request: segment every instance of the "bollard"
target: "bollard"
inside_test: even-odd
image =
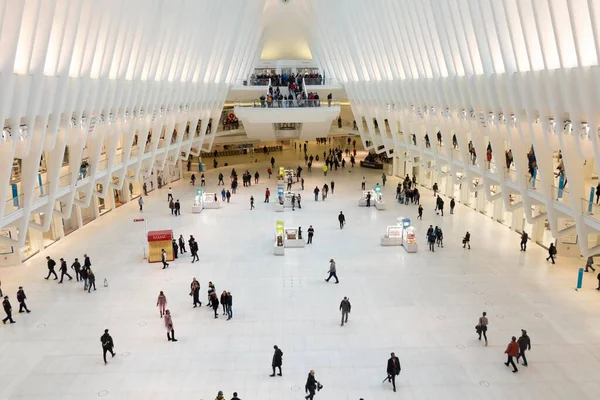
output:
[[[582,288],[582,283],[583,279],[584,269],[583,268],[579,268],[578,272],[577,285],[576,290],[578,290]]]

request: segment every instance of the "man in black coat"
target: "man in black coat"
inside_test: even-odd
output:
[[[12,307],[9,301],[9,297],[8,296],[4,296],[3,305],[4,310],[6,314],[6,318],[3,319],[3,322],[5,325],[6,321],[10,321],[11,324],[16,322],[12,319]]]
[[[57,283],[62,283],[65,275],[70,278],[68,279],[72,281],[72,277],[68,274],[68,270],[67,263],[63,258],[60,258],[61,264],[60,269],[61,273],[61,277],[59,282]]]
[[[48,274],[46,278],[44,279],[48,280],[51,274],[52,275],[53,273],[54,277],[54,280],[58,280],[58,277],[54,269],[56,265],[56,262],[48,256],[47,255],[46,260],[47,260]]]
[[[517,363],[519,362],[519,358],[523,357],[523,366],[528,366],[527,359],[525,355],[525,351],[530,350],[531,350],[531,342],[526,330],[522,329],[521,331],[522,333],[521,337],[517,340],[517,342],[519,346],[519,354],[517,357]]]
[[[113,350],[114,346],[114,343],[112,337],[108,334],[109,330],[105,329],[103,334],[100,339],[102,344],[103,354],[104,363],[107,364],[106,355],[107,352],[110,352],[113,358],[115,354]]]
[[[315,371],[311,370],[308,375],[306,384],[305,385],[305,392],[310,394],[304,397],[308,400],[313,400],[313,398],[315,394],[315,390],[319,389],[323,386],[317,381],[316,380],[315,375]]]
[[[395,353],[392,352],[390,358],[387,363],[387,373],[388,377],[387,378],[388,382],[392,382],[393,386],[393,391],[396,392],[395,377],[400,374],[401,368],[400,363],[398,357],[395,356]]]
[[[307,244],[312,244],[312,240],[314,235],[314,228],[310,224],[308,231],[307,229],[308,235],[308,240]]]
[[[19,288],[17,292],[17,299],[19,303],[19,313],[25,312],[22,310],[24,310],[28,313],[32,312],[27,308],[25,301],[27,298],[25,294],[22,286],[19,286]]]
[[[277,345],[274,345],[274,353],[272,361],[272,374],[269,376],[273,377],[275,376],[275,372],[276,368],[279,368],[279,373],[276,375],[281,376],[282,376],[282,368],[281,370],[282,362],[283,352],[279,349]]]
[[[80,279],[80,275],[81,265],[78,260],[78,258],[75,258],[75,260],[71,267],[75,271],[77,283]]]
[[[345,217],[342,211],[340,211],[340,214],[338,216],[338,220],[340,225],[340,229],[344,229],[343,228],[345,224]]]

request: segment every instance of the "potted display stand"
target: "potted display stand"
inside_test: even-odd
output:
[[[383,246],[402,246],[402,228],[399,224],[394,226],[388,226],[385,235],[381,237],[380,244]]]
[[[273,254],[278,256],[282,256],[285,254],[284,239],[284,228],[283,221],[277,221],[276,224],[276,228],[275,241],[273,247]]]

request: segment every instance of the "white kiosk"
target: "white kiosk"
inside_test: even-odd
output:
[[[380,244],[383,246],[402,246],[402,232],[403,230],[401,225],[396,225],[394,226],[388,226],[386,230],[386,234],[381,237]]]
[[[204,193],[203,208],[208,209],[218,209],[219,207],[219,202],[216,193]]]
[[[306,243],[299,232],[298,228],[284,228],[284,247],[289,248],[304,248]]]
[[[411,224],[411,222],[409,218],[400,217],[396,219],[402,228],[402,245],[408,253],[416,253],[418,249],[416,240],[415,229]]]
[[[201,187],[196,189],[196,194],[194,198],[194,202],[192,206],[192,213],[200,213],[204,207],[204,191]]]
[[[382,193],[381,186],[377,183],[374,189],[374,194],[375,192],[374,199],[375,207],[379,210],[384,210],[385,208],[385,203],[382,198]]]

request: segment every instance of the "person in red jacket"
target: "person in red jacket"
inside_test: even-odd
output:
[[[511,341],[508,345],[505,351],[505,354],[507,354],[507,362],[503,364],[507,366],[512,365],[513,369],[513,373],[519,372],[513,360],[513,357],[517,357],[519,353],[519,346],[516,340],[516,337],[513,336]]]

